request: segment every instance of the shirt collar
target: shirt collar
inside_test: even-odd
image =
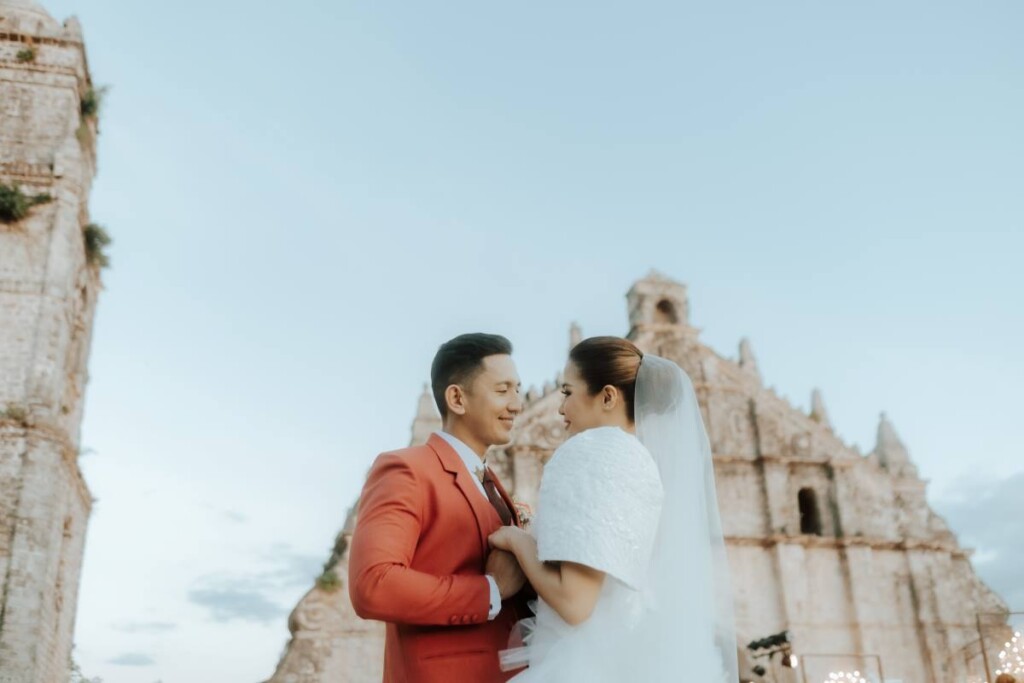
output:
[[[444,431],[440,430],[435,432],[452,446],[466,466],[470,473],[476,475],[481,468],[486,466],[486,459],[482,460],[471,448],[458,438]]]

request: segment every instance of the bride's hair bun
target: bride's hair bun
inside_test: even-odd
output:
[[[620,390],[624,396],[627,415],[631,422],[635,419],[634,407],[636,380],[643,354],[633,343],[623,338],[611,336],[598,336],[585,339],[572,348],[569,357],[586,383],[590,394],[595,395],[606,386],[613,386]]]

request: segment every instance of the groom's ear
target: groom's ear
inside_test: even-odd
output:
[[[466,414],[465,393],[461,386],[454,384],[447,387],[444,393],[448,414],[462,415]]]

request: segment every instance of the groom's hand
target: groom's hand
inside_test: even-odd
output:
[[[517,594],[525,584],[526,578],[514,555],[506,550],[494,549],[490,553],[487,559],[485,573],[493,577],[498,587],[502,600],[505,600]]]

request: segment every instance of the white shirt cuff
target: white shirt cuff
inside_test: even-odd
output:
[[[501,609],[501,596],[495,579],[489,575],[484,576],[488,580],[490,588],[490,607],[488,616],[488,620],[491,621],[497,617]]]

